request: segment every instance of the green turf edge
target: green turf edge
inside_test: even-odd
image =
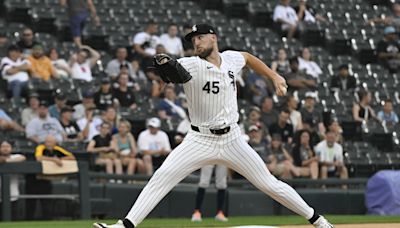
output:
[[[210,218],[206,218],[200,223],[194,223],[190,222],[189,218],[171,219],[147,219],[139,226],[145,228],[167,227],[171,228],[184,227],[219,227],[226,226],[224,227],[244,225],[294,225],[307,224],[307,221],[298,216],[254,216],[252,217],[231,217],[229,222],[225,223],[217,222]],[[45,228],[65,228],[69,227],[80,228],[86,228],[90,227],[94,220],[78,220],[76,221],[42,221],[20,222],[14,222],[0,223],[0,228],[32,228],[36,227]],[[400,223],[400,216],[375,216],[353,215],[329,215],[325,216],[334,224],[347,224],[370,223]],[[117,220],[106,220],[105,223],[113,223]]]

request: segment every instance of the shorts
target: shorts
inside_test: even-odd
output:
[[[86,20],[88,16],[88,12],[82,12],[80,13],[70,17],[70,25],[71,33],[73,37],[80,37],[83,27],[84,23]]]

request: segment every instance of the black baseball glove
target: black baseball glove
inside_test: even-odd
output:
[[[176,60],[165,54],[158,54],[154,56],[153,65],[157,73],[161,78],[164,82],[168,83],[172,82],[173,83],[185,83],[189,81],[192,77],[182,65]]]

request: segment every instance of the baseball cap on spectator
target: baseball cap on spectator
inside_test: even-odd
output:
[[[339,66],[339,70],[345,69],[348,70],[349,68],[347,64],[343,64]]]
[[[103,77],[101,81],[101,84],[110,84],[111,82],[110,78],[106,77]]]
[[[158,128],[161,126],[161,122],[159,118],[154,117],[154,118],[149,119],[148,124],[147,124],[149,127]]]
[[[55,98],[58,100],[66,100],[67,98],[67,97],[64,93],[60,92],[56,94]]]
[[[192,26],[192,31],[185,35],[185,37],[184,37],[186,41],[191,42],[192,37],[196,35],[205,34],[216,34],[216,30],[211,25],[205,24],[197,24]]]
[[[14,45],[10,45],[7,49],[7,51],[8,53],[12,51],[22,52],[22,50],[19,46],[12,44]]]
[[[30,93],[28,95],[29,98],[33,98],[34,97],[39,98],[40,97],[38,93],[34,92]]]
[[[45,100],[41,100],[39,104],[39,107],[42,106],[47,108],[49,105],[49,103]]]
[[[256,106],[252,106],[249,111],[252,112],[252,111],[256,111],[260,113],[261,113],[261,112],[260,108]]]
[[[75,112],[75,109],[69,106],[66,106],[62,108],[60,112],[61,114],[65,112]]]
[[[305,93],[305,97],[307,98],[311,98],[316,99],[317,96],[315,92],[309,91]]]
[[[93,98],[94,95],[92,91],[84,91],[82,95],[84,99],[85,98]]]
[[[396,32],[396,29],[392,26],[387,26],[389,27],[385,27],[384,31],[384,35],[393,34],[397,33]]]
[[[249,132],[254,131],[259,131],[260,130],[258,126],[256,125],[250,125],[248,129]]]
[[[32,48],[33,49],[44,49],[44,46],[43,45],[39,43],[35,43]]]
[[[279,134],[273,134],[271,138],[273,142],[274,141],[281,141],[282,139],[281,135]]]

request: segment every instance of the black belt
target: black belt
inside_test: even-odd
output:
[[[221,129],[209,129],[211,133],[217,135],[221,135],[225,134],[229,132],[231,128],[229,125],[228,127]],[[191,124],[191,129],[195,131],[200,132],[199,127],[192,125]]]

